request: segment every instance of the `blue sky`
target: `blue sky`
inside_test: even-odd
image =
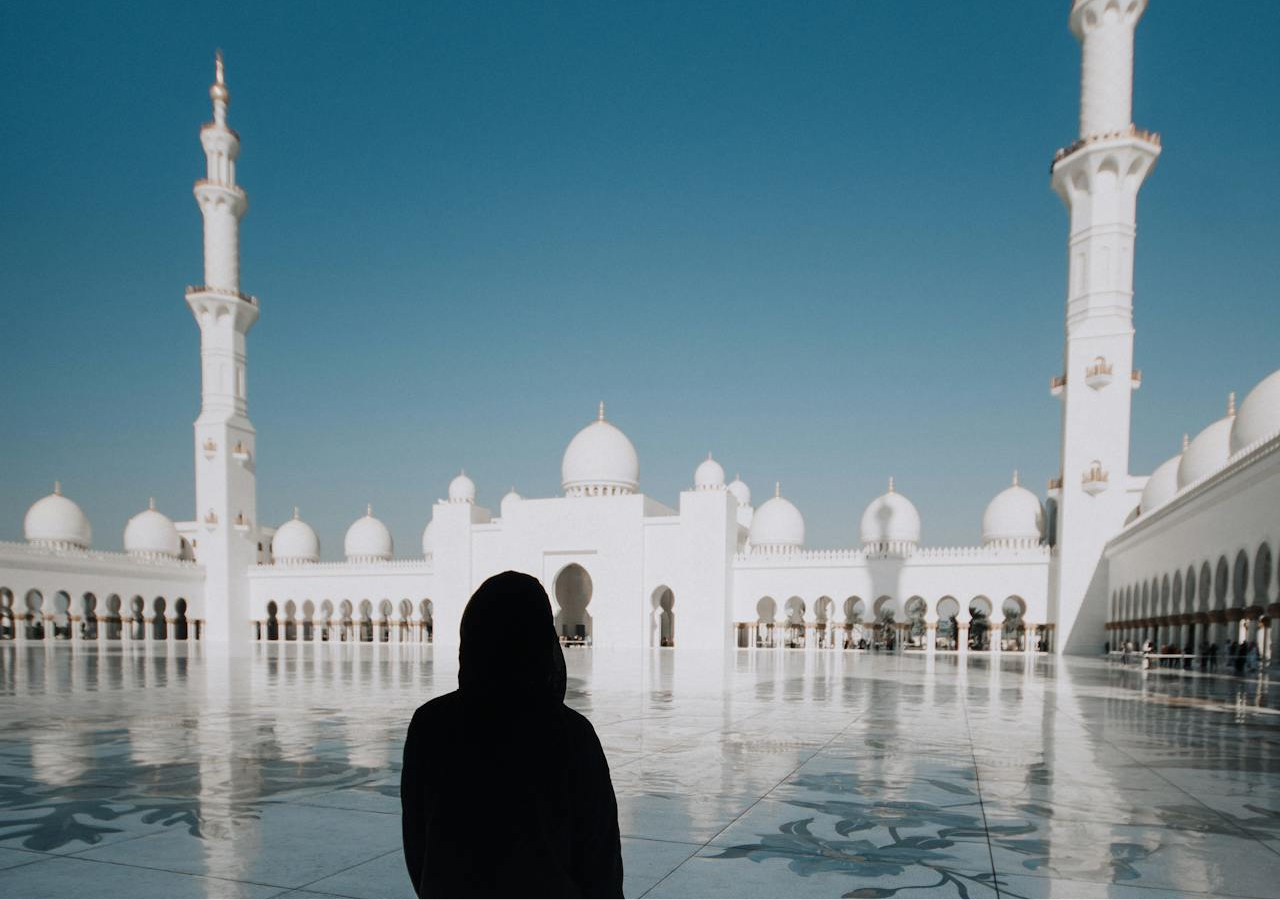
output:
[[[557,494],[561,450],[602,399],[639,450],[643,491],[671,504],[709,449],[763,499],[777,479],[806,516],[811,547],[854,545],[860,512],[891,476],[920,509],[927,543],[976,543],[982,508],[1017,466],[1036,489],[1057,472],[1060,409],[1046,385],[1061,366],[1066,214],[1047,182],[1051,153],[1077,136],[1079,51],[1062,2],[861,0],[837,3],[487,3],[384,4],[6,3],[0,46],[6,125],[0,180],[0,289],[5,353],[0,538],[20,539],[23,511],[58,478],[93,520],[96,547],[118,548],[124,521],[152,496],[175,519],[192,515],[192,422],[198,410],[198,333],[181,291],[201,279],[200,218],[189,188],[203,170],[197,130],[208,117],[213,48],[224,48],[250,210],[242,229],[243,288],[261,297],[263,314],[249,341],[250,413],[258,430],[259,512],[265,523],[283,521],[296,503],[320,532],[326,558],[340,555],[343,530],[371,501],[407,555],[451,476],[464,465],[490,507],[513,484],[528,497]],[[1137,361],[1146,378],[1135,398],[1132,471],[1147,472],[1223,411],[1227,390],[1245,391],[1280,364],[1280,223],[1277,218],[1280,2],[1241,0],[1220,16],[1189,0],[1154,0],[1137,33],[1135,121],[1164,135],[1164,154],[1140,196],[1136,286]]]

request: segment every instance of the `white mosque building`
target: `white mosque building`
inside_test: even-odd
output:
[[[614,647],[888,649],[892,650],[1099,653],[1107,641],[1150,639],[1179,648],[1246,639],[1276,660],[1280,593],[1273,559],[1280,541],[1280,371],[1274,372],[1149,476],[1128,474],[1131,402],[1142,378],[1133,365],[1132,289],[1137,193],[1160,153],[1159,136],[1135,128],[1131,118],[1133,32],[1148,0],[1074,0],[1068,20],[1083,53],[1079,138],[1053,156],[1050,182],[1070,212],[1064,364],[1049,389],[1062,405],[1061,468],[1044,501],[1013,478],[981,515],[981,543],[965,547],[925,547],[919,513],[893,482],[862,513],[857,545],[841,550],[806,551],[804,517],[773,483],[756,506],[750,488],[710,456],[693,467],[691,486],[671,505],[642,493],[639,458],[629,438],[600,410],[568,443],[561,461],[563,495],[536,499],[508,493],[495,511],[477,505],[475,484],[461,472],[425,518],[421,546],[399,547],[371,508],[352,523],[344,538],[345,561],[320,562],[320,538],[298,515],[274,528],[259,521],[256,504],[257,435],[246,410],[247,334],[259,316],[259,303],[240,289],[239,226],[248,201],[235,176],[240,137],[226,122],[230,97],[219,58],[212,88],[213,120],[200,130],[208,171],[193,189],[204,219],[204,282],[184,295],[201,332],[202,406],[195,427],[196,514],[177,523],[152,506],[127,521],[123,553],[93,551],[91,526],[77,504],[58,489],[31,505],[24,522],[26,543],[0,543],[0,636],[13,642],[203,642],[235,649],[256,641],[322,643],[455,643],[466,599],[485,577],[508,568],[534,574],[547,587],[564,641]]]

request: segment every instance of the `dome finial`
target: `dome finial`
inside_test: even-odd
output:
[[[214,122],[220,126],[225,126],[226,112],[230,99],[229,90],[226,86],[222,53],[220,49],[215,51],[215,80],[209,89],[209,96],[213,102]]]
[[[366,509],[366,516],[372,517],[372,504],[368,502]]]
[[[780,482],[775,482],[775,498],[780,497]]]
[[[148,508],[151,512],[156,510],[156,503],[154,497],[149,497]]]
[[[298,506],[293,506],[293,519],[296,520],[300,519],[300,511]]]
[[[62,496],[61,484],[59,480],[55,480],[53,493],[57,496]]]
[[[712,452],[709,451],[707,455],[707,460],[712,460],[713,458]]]
[[[1184,433],[1182,437],[1182,443],[1181,448],[1184,453],[1187,450],[1189,445],[1189,433]]]
[[[1012,478],[1012,486],[1020,486],[1020,482],[1019,471],[1014,468]]]
[[[895,491],[895,484],[894,477],[890,475],[888,483],[888,493],[893,494]]]
[[[1236,415],[1236,393],[1232,390],[1228,395],[1227,417],[1232,417]]]
[[[598,407],[598,421],[605,421],[605,402],[601,400]]]
[[[224,70],[224,63],[221,49],[215,49],[215,84],[221,85],[225,85]]]

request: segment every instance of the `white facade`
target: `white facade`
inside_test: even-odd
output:
[[[496,512],[476,505],[476,484],[461,471],[425,518],[421,555],[396,542],[370,508],[344,536],[344,562],[321,562],[319,537],[297,514],[277,528],[262,526],[256,514],[256,433],[248,417],[246,336],[258,317],[258,300],[240,291],[239,224],[248,202],[234,175],[240,137],[226,124],[230,98],[219,57],[211,95],[215,118],[200,130],[208,171],[193,189],[204,219],[205,284],[185,292],[201,334],[202,404],[195,426],[195,517],[175,525],[153,508],[130,520],[125,555],[90,551],[91,529],[76,505],[56,491],[28,512],[27,544],[0,545],[0,603],[7,638],[192,639],[234,646],[256,640],[454,643],[466,599],[487,576],[508,569],[531,573],[547,586],[564,639],[618,647],[861,647],[1099,652],[1109,629],[1174,628],[1159,616],[1203,614],[1215,622],[1248,621],[1254,632],[1277,613],[1271,561],[1280,491],[1280,380],[1274,375],[1245,400],[1241,413],[1214,424],[1149,479],[1129,474],[1130,406],[1141,376],[1133,368],[1133,273],[1138,191],[1160,152],[1159,138],[1131,124],[1133,40],[1146,0],[1074,0],[1069,25],[1083,45],[1080,138],[1054,156],[1051,183],[1070,213],[1064,372],[1051,383],[1062,404],[1061,477],[1050,483],[1048,507],[1014,477],[984,511],[981,544],[955,548],[924,547],[919,512],[893,482],[862,513],[857,548],[806,551],[804,517],[775,484],[774,494],[753,508],[750,488],[708,455],[672,507],[642,494],[639,459],[628,437],[600,410],[568,443],[561,462],[562,496],[524,499],[512,489]],[[1239,591],[1189,596],[1178,585],[1224,565],[1254,572]]]

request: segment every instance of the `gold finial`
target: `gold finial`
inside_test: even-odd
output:
[[[1232,417],[1236,415],[1236,393],[1232,390],[1228,395],[1227,417]]]
[[[224,63],[221,49],[215,50],[215,83],[221,85],[225,85],[224,72]]]
[[[894,477],[890,475],[888,483],[888,493],[893,494],[895,491],[895,484]]]
[[[599,402],[598,413],[598,421],[605,421],[605,403],[603,400]]]
[[[62,494],[61,485],[59,480],[55,480],[53,493],[57,496],[61,496]]]
[[[150,497],[149,500],[148,508],[151,512],[156,510],[156,503],[154,497]]]
[[[780,482],[775,482],[775,498],[780,498]]]
[[[1188,449],[1189,445],[1189,433],[1184,433],[1182,437],[1182,451],[1184,452]]]
[[[1016,468],[1014,471],[1013,469],[1012,484],[1014,486],[1020,486],[1020,481],[1019,472]]]
[[[293,520],[300,520],[300,512],[298,506],[293,506]]]
[[[215,81],[209,90],[209,95],[214,104],[215,122],[220,125],[224,124],[226,108],[230,99],[229,90],[225,83],[223,58],[221,51],[217,50],[215,54]]]
[[[368,502],[366,509],[366,516],[372,517],[372,504]]]
[[[709,451],[707,455],[707,460],[710,461],[713,459],[712,452]]]

